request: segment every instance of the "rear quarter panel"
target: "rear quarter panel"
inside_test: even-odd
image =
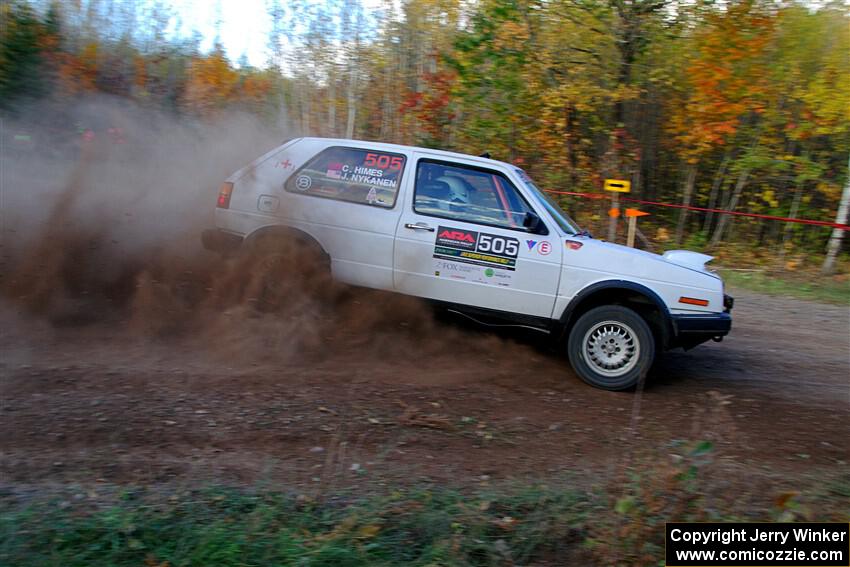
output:
[[[370,143],[313,139],[298,139],[272,151],[237,172],[228,179],[235,183],[230,210],[217,210],[217,223],[220,228],[247,235],[270,226],[287,226],[297,228],[312,236],[330,256],[333,274],[336,279],[351,284],[382,289],[392,289],[394,236],[400,213],[403,191],[410,173],[411,162],[409,154],[394,148],[392,153],[402,153],[407,158],[395,204],[392,209],[319,197],[287,191],[285,187],[286,181],[322,150],[335,146],[371,149],[381,147]]]

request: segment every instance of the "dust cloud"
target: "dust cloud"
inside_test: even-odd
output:
[[[4,128],[7,134],[25,129],[34,142],[30,148],[6,148],[2,153],[2,264],[0,268],[0,311],[8,356],[19,362],[39,354],[39,342],[72,340],[99,352],[116,344],[152,344],[232,364],[306,362],[323,359],[332,351],[354,352],[366,359],[391,352],[400,357],[445,351],[463,331],[439,325],[428,308],[415,299],[344,287],[329,280],[325,271],[309,268],[316,259],[298,257],[300,250],[280,250],[276,261],[253,253],[224,258],[204,250],[200,243],[201,230],[212,226],[215,200],[220,182],[235,170],[282,142],[288,134],[264,125],[248,114],[231,113],[204,123],[188,121],[110,99],[87,100],[72,108],[34,108]],[[465,334],[464,342],[488,351],[498,339]]]

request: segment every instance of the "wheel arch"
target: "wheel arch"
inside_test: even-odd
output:
[[[243,246],[250,249],[257,245],[261,240],[270,239],[279,239],[294,240],[307,246],[314,249],[330,261],[330,256],[325,247],[312,235],[303,230],[295,227],[284,225],[267,225],[258,228],[245,236]]]
[[[589,310],[602,305],[622,305],[633,309],[646,320],[655,336],[657,344],[663,348],[670,344],[675,332],[668,307],[658,294],[646,286],[638,283],[626,280],[606,280],[589,285],[576,294],[567,306],[559,319],[561,338],[566,338],[576,321]]]

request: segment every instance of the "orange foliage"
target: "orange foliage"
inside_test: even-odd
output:
[[[238,73],[232,69],[220,48],[216,50],[207,57],[200,56],[193,59],[189,68],[189,76],[184,93],[183,104],[187,109],[202,115],[212,114],[237,98]]]
[[[425,85],[421,92],[408,91],[403,98],[399,109],[401,114],[410,114],[414,117],[422,131],[433,141],[442,141],[446,134],[447,127],[454,118],[454,113],[450,110],[451,92],[456,76],[454,72],[444,69],[431,73],[425,73],[422,78]]]
[[[57,52],[52,56],[52,61],[56,68],[62,90],[69,94],[76,94],[97,91],[98,63],[99,47],[97,42],[90,42],[77,54],[62,52]]]
[[[761,114],[765,106],[764,98],[768,90],[768,78],[764,57],[774,36],[775,18],[760,13],[753,1],[731,3],[726,11],[714,14],[708,18],[707,26],[696,36],[697,48],[696,55],[687,68],[687,75],[692,88],[686,95],[686,102],[675,107],[671,123],[677,140],[684,148],[689,161],[694,162],[701,155],[715,147],[724,145],[736,132],[743,118],[750,112]]]
[[[268,96],[272,89],[272,81],[268,75],[252,74],[244,78],[239,89],[239,96],[242,101],[256,105],[261,104]]]
[[[147,63],[144,57],[140,55],[135,55],[133,59],[133,66],[134,70],[133,85],[142,92],[145,88],[147,83]]]

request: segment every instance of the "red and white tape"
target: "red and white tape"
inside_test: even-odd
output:
[[[622,201],[647,205],[714,213],[787,222],[836,228],[841,230],[850,231],[850,225],[825,221],[784,217],[752,213],[748,213],[684,205],[664,203],[630,198],[626,198],[621,195],[618,200]],[[609,199],[611,195],[605,194],[546,190],[547,193],[562,195],[578,196],[593,199]]]

